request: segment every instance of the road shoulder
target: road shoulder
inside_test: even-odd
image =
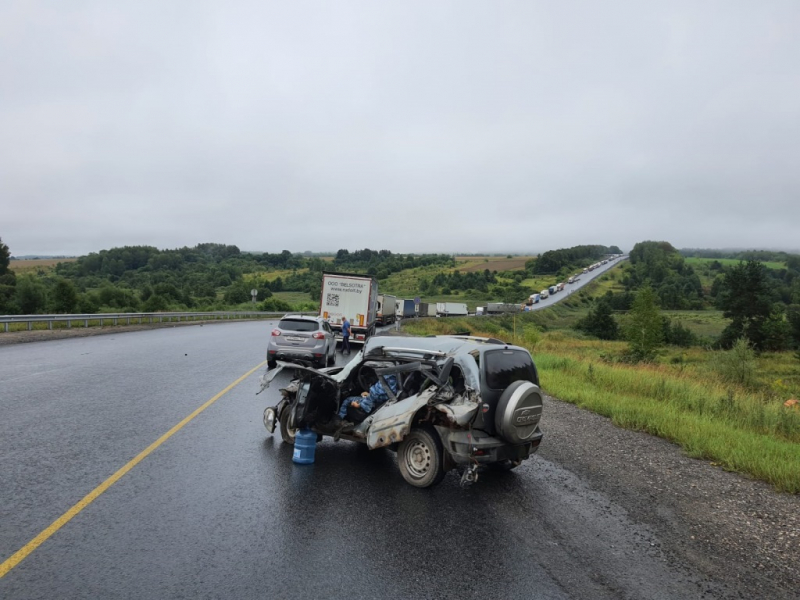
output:
[[[662,550],[678,564],[691,565],[707,576],[721,583],[730,597],[749,594],[765,598],[796,598],[800,572],[798,553],[800,546],[800,497],[776,492],[766,484],[724,471],[708,462],[687,457],[677,445],[647,434],[618,428],[606,418],[553,398],[547,397],[542,421],[545,437],[539,455],[575,473],[595,490],[606,495],[627,511],[632,519],[651,526],[663,544]]]

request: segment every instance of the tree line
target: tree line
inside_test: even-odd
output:
[[[277,253],[247,253],[232,245],[204,243],[191,247],[161,250],[151,246],[125,246],[88,254],[74,261],[59,263],[52,272],[40,272],[17,277],[10,269],[10,249],[0,240],[0,314],[128,312],[156,312],[170,310],[226,310],[251,303],[251,289],[256,289],[262,310],[317,309],[315,304],[292,306],[272,296],[276,292],[288,291],[309,293],[312,303],[319,300],[323,270],[340,271],[369,274],[381,278],[404,269],[428,265],[454,266],[454,258],[444,254],[402,255],[386,250],[339,250],[331,262],[314,255],[295,254],[287,250]],[[273,277],[276,271],[282,272],[281,276]]]
[[[622,294],[609,292],[596,300],[588,314],[576,324],[576,328],[601,339],[627,339],[631,345],[632,356],[641,359],[649,358],[658,346],[665,343],[681,346],[695,345],[699,340],[685,327],[660,314],[661,309],[690,309],[718,308],[729,322],[718,339],[712,341],[715,347],[729,349],[742,340],[756,351],[781,351],[793,348],[800,349],[800,257],[789,255],[784,270],[767,269],[760,260],[749,260],[727,267],[717,263],[718,274],[709,293],[705,294],[698,277],[691,266],[686,264],[681,254],[666,242],[647,241],[636,244],[630,254],[630,264],[621,280],[626,289]],[[621,318],[617,317],[620,311],[628,312]]]
[[[621,250],[616,246],[588,245],[580,245],[569,248],[546,251],[536,258],[526,262],[526,270],[533,275],[542,275],[553,274],[565,276],[576,269],[583,268],[611,254],[622,254]]]

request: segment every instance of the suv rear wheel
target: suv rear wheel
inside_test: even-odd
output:
[[[435,430],[424,428],[414,428],[399,445],[397,455],[398,465],[402,476],[407,482],[416,487],[425,488],[433,486],[441,482],[445,474],[444,463],[444,456],[441,441]]]

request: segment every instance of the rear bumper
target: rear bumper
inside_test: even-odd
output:
[[[267,360],[279,360],[289,362],[293,362],[298,360],[316,363],[324,360],[325,356],[324,352],[312,352],[311,350],[303,349],[276,349],[270,348],[267,353]]]
[[[495,437],[478,430],[467,431],[463,430],[453,430],[443,427],[436,427],[442,440],[442,446],[455,465],[490,464],[506,460],[519,461],[524,460],[537,451],[543,437],[543,432],[538,428],[531,441],[524,444],[516,445],[510,444],[501,438]]]
[[[365,343],[368,337],[368,328],[359,328],[351,327],[351,334],[349,340],[352,343]],[[335,330],[336,342],[341,342],[343,338],[342,338],[340,330]]]

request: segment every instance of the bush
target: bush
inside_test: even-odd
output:
[[[667,317],[663,317],[663,327],[664,343],[682,347],[687,347],[697,345],[698,341],[696,336],[686,327],[680,323],[674,323]]]
[[[616,321],[613,316],[609,302],[604,299],[600,299],[585,317],[581,319],[575,324],[575,328],[600,339],[607,340],[614,340],[619,338],[619,329]]]
[[[143,308],[143,312],[151,313],[152,312],[163,312],[169,310],[169,302],[163,295],[153,293],[144,304]]]
[[[641,287],[636,296],[626,322],[624,330],[629,346],[627,354],[633,362],[654,360],[657,348],[663,343],[663,323],[656,301],[656,295],[648,285]]]
[[[72,282],[61,277],[56,284],[51,295],[51,310],[55,313],[69,314],[75,312],[78,305],[78,294]]]
[[[78,308],[81,314],[94,314],[99,311],[100,303],[99,299],[96,294],[91,292],[89,293],[81,294],[78,303]]]
[[[735,341],[730,350],[716,352],[712,364],[715,371],[726,381],[743,385],[751,385],[755,378],[756,361],[755,360],[755,352],[747,338],[742,337]]]
[[[40,281],[30,276],[26,276],[18,278],[15,293],[15,300],[22,314],[35,314],[44,310],[47,300],[46,290]]]
[[[287,312],[293,310],[291,305],[284,301],[274,297],[271,297],[264,301],[259,305],[259,310],[266,312]]]

